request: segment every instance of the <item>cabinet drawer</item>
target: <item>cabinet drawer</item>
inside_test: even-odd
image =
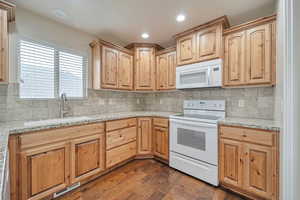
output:
[[[136,140],[137,130],[135,126],[133,127],[127,128],[114,131],[110,132],[107,133],[106,144],[106,149],[108,150],[115,147],[120,146],[122,145]]]
[[[104,133],[104,123],[94,123],[96,124],[92,124],[77,126],[67,127],[63,128],[59,128],[47,130],[34,132],[26,134],[22,134],[19,138],[20,138],[20,143],[21,149],[31,148],[32,147],[51,143],[55,142],[64,141],[68,140],[85,136],[92,135],[100,133]]]
[[[106,131],[111,131],[115,130],[129,127],[136,126],[137,122],[136,123],[136,118],[129,118],[131,119],[118,120],[106,122]]]
[[[233,127],[221,126],[220,129],[220,136],[223,138],[233,139],[236,140],[248,142],[265,145],[271,146],[275,145],[275,133],[262,130],[250,129],[245,128]]]
[[[154,126],[168,127],[169,123],[169,122],[168,118],[153,118],[153,122]]]
[[[129,143],[119,147],[112,149],[108,151],[107,150],[106,163],[106,167],[108,168],[113,166],[134,156],[136,155],[136,141]]]

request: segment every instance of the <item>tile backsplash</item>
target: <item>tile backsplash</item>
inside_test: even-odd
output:
[[[227,117],[245,117],[267,119],[274,119],[274,87],[265,87],[263,88],[240,88],[224,89],[220,88],[202,89],[196,89],[184,90],[168,92],[158,92],[151,94],[147,94],[144,101],[144,109],[151,111],[169,111],[182,112],[183,108],[182,107],[184,100],[190,100],[195,99],[200,100],[226,100],[226,113]]]
[[[150,111],[163,111],[182,112],[182,105],[184,100],[195,99],[213,100],[222,99],[226,99],[226,112],[228,117],[246,117],[266,119],[274,119],[274,88],[268,86],[267,88],[225,89],[216,88],[210,89],[198,89],[163,92],[146,93],[140,92],[113,91],[103,90],[99,91],[90,89],[88,91],[88,98],[80,100],[68,100],[68,106],[70,111],[68,115],[73,116],[90,115],[97,114],[147,110]],[[18,98],[18,84],[10,84],[8,85],[0,85],[0,122],[41,120],[44,119],[58,118],[59,114],[60,100],[26,100]],[[239,101],[244,105],[244,107],[239,106]]]

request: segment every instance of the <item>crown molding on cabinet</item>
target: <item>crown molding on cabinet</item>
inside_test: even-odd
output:
[[[163,54],[170,53],[176,51],[176,46],[172,46],[167,48],[156,52],[156,56],[158,56]]]
[[[133,55],[134,53],[133,51],[127,48],[124,48],[123,46],[113,43],[105,41],[101,39],[96,39],[98,40],[95,40],[89,44],[91,48],[92,47],[93,47],[97,44],[103,45],[109,47],[113,48],[117,50],[121,51],[130,55]]]
[[[264,24],[269,23],[276,20],[277,15],[275,14],[270,16],[264,17],[263,17],[241,24],[227,28],[223,31],[223,35],[227,35],[232,33],[237,32],[248,29],[255,27],[259,25],[263,25]]]
[[[7,18],[8,22],[12,22],[15,21],[15,7],[17,7],[13,4],[3,0],[0,0],[0,9],[6,10],[7,12]]]
[[[151,43],[131,43],[126,46],[124,47],[128,49],[133,49],[138,47],[143,48],[143,47],[148,48],[154,48],[158,51],[164,49],[163,47],[157,44]]]
[[[190,34],[205,28],[218,24],[223,24],[223,28],[225,29],[230,27],[230,24],[227,16],[225,15],[220,17],[203,24],[200,25],[187,30],[183,32],[177,34],[173,36],[176,39],[180,37],[182,37]]]

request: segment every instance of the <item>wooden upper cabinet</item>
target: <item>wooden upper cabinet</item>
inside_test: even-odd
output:
[[[213,26],[200,31],[196,33],[196,55],[195,59],[198,61],[203,61],[218,58],[220,58],[222,54],[222,33],[223,27],[222,29],[222,24],[218,24],[220,25]]]
[[[245,83],[245,70],[243,66],[245,66],[245,58],[246,60],[245,53],[245,44],[246,42],[245,31],[225,36],[225,52],[224,75],[224,85],[232,86],[236,85],[240,85]]]
[[[135,89],[138,90],[154,90],[155,88],[155,48],[147,47],[137,47],[135,51]]]
[[[156,82],[157,90],[164,90],[168,89],[168,56],[166,55],[161,55],[157,57],[156,72]]]
[[[92,64],[93,72],[92,81],[94,89],[110,89],[133,90],[133,52],[125,48],[99,39],[99,40],[91,42],[90,46],[92,50]]]
[[[242,147],[242,143],[235,141],[225,139],[221,139],[220,142],[220,179],[225,183],[232,185],[236,187],[242,187],[242,182],[243,178],[242,176],[243,172]]]
[[[8,79],[8,32],[7,27],[8,29],[7,16],[7,11],[5,10],[0,9],[0,82],[6,82]]]
[[[107,88],[116,89],[118,85],[118,65],[119,57],[118,59],[119,53],[117,50],[104,46],[103,45],[102,51],[102,66],[101,70],[102,78],[102,86],[103,88]]]
[[[167,72],[168,78],[168,89],[175,89],[176,87],[176,65],[177,67],[176,58],[176,51],[175,51],[173,52],[172,52],[168,54],[167,53],[168,61],[168,74]]]
[[[21,179],[20,187],[21,193],[21,200],[36,199],[40,199],[49,195],[53,193],[61,190],[68,186],[69,182],[69,146],[65,142],[57,144],[34,148],[21,153],[21,165],[19,166],[21,171],[20,173]]]
[[[164,50],[160,51],[156,57],[156,89],[159,90],[168,90],[175,89],[176,85],[176,48],[171,48]]]
[[[247,34],[246,57],[247,57],[246,64],[246,72],[247,70],[246,77],[247,83],[252,84],[266,84],[271,83],[272,79],[272,35],[271,31],[272,29],[271,24],[266,24],[247,30]]]
[[[275,165],[277,164],[273,161],[274,157],[272,152],[272,148],[259,145],[251,144],[244,144],[245,167],[244,170],[244,189],[247,191],[259,196],[267,199],[271,199],[276,196],[274,188],[276,187],[276,182],[273,181]]]
[[[196,41],[195,34],[192,34],[178,39],[177,42],[177,61],[178,65],[182,65],[194,62],[195,60],[195,49]]]
[[[138,118],[138,150],[137,150],[139,155],[146,154],[151,154],[152,152],[152,118]]]
[[[71,141],[71,183],[75,183],[85,179],[102,171],[105,169],[105,134],[96,134],[98,135],[84,137]]]
[[[275,26],[276,15],[261,18],[247,23],[235,26],[225,30],[224,29],[225,45],[224,75],[224,86],[255,85],[275,85],[276,69],[276,24]]]
[[[118,88],[121,89],[132,90],[133,88],[133,56],[130,55],[122,52],[120,52],[119,57],[118,77]]]

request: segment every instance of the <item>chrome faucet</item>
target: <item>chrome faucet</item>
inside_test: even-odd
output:
[[[60,99],[60,117],[63,118],[69,113],[69,110],[67,104],[67,98],[66,93],[62,93]]]

